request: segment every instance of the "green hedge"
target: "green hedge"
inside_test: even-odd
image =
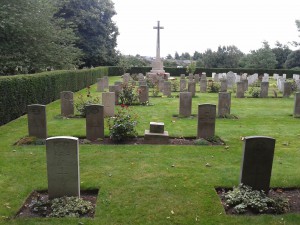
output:
[[[27,75],[4,76],[0,78],[0,126],[19,117],[27,112],[27,105],[34,104],[47,104],[59,98],[61,91],[72,91],[74,92],[84,88],[96,82],[96,78],[106,75],[108,75],[108,67],[98,67],[98,68],[83,70],[61,71],[45,72],[37,74]]]
[[[280,74],[278,75],[286,74],[288,78],[292,78],[293,74],[299,74],[299,70],[277,69],[261,69],[239,68],[196,68],[196,69],[195,73],[199,73],[200,75],[203,71],[204,72],[209,76],[211,77],[213,72],[218,73],[226,73],[230,71],[231,71],[238,74],[246,73],[250,75],[256,73],[260,75],[267,73],[272,76],[275,73]],[[187,76],[186,68],[165,67],[164,69],[166,72],[171,74],[171,76],[180,76],[180,74],[186,74]],[[151,67],[131,67],[127,72],[131,74],[137,73],[143,73],[144,75],[151,70]],[[109,76],[117,76],[122,75],[122,68],[118,67],[109,67]]]

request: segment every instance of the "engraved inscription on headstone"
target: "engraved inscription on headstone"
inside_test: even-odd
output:
[[[66,137],[63,136],[59,137],[53,137],[46,140],[47,171],[48,183],[48,194],[50,199],[66,196],[72,197],[70,196],[80,197],[80,183],[79,160],[79,143],[78,138],[72,137]]]
[[[106,93],[102,93],[102,103],[104,107],[104,116],[114,116],[115,108],[115,93],[113,92],[104,92]]]
[[[206,138],[211,137],[215,135],[215,131],[216,111],[216,105],[208,104],[199,104],[198,107],[198,121],[197,134],[197,138]]]
[[[192,106],[192,93],[190,92],[181,92],[180,95],[179,115],[182,116],[188,117],[191,116]]]
[[[269,189],[273,160],[275,145],[275,139],[269,137],[259,136],[249,136],[244,139],[242,164],[241,168],[240,183],[247,185],[251,187],[255,190],[262,190],[266,193],[268,193]]]
[[[60,93],[61,103],[61,115],[66,117],[74,115],[74,111],[73,96],[73,92],[69,91],[64,91]]]
[[[98,139],[99,138],[104,138],[104,109],[103,105],[99,105],[94,104],[86,106],[86,138],[89,140],[93,141]]]
[[[38,138],[43,139],[47,138],[47,130],[46,111],[46,106],[44,105],[37,104],[27,105],[28,117],[28,128],[29,136],[33,136]]]
[[[218,105],[218,116],[221,117],[225,117],[226,115],[230,115],[231,101],[231,93],[223,92],[219,92]]]

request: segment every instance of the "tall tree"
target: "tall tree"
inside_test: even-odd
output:
[[[277,62],[278,62],[275,68],[278,69],[282,69],[284,66],[285,60],[286,62],[288,55],[293,51],[286,45],[284,45],[278,42],[276,42],[275,45],[277,47],[273,48],[272,47],[272,52],[275,54]]]
[[[295,50],[297,51],[294,51],[289,54],[285,63],[285,67],[289,69],[297,67],[300,67],[300,50]]]
[[[59,2],[60,11],[55,16],[64,18],[68,24],[72,24],[74,28],[74,31],[79,39],[75,45],[82,50],[84,54],[83,58],[84,66],[114,65],[118,60],[116,48],[117,44],[117,37],[119,33],[116,24],[112,21],[112,17],[116,14],[114,7],[114,3],[110,0],[64,0]]]
[[[0,11],[0,74],[32,73],[44,70],[48,67],[52,67],[56,69],[63,69],[73,67],[78,63],[78,59],[80,55],[80,50],[74,47],[75,36],[72,30],[66,26],[62,27],[62,19],[52,19],[56,9],[51,0],[28,0],[24,1],[14,0],[1,0]]]
[[[276,66],[278,62],[277,63],[276,57],[269,45],[268,42],[264,41],[263,43],[263,47],[257,50],[252,50],[250,54],[246,55],[245,57],[241,59],[241,65],[246,68],[257,68],[270,69],[274,69]]]
[[[176,50],[174,57],[174,59],[179,60],[180,58],[180,57],[177,51]]]

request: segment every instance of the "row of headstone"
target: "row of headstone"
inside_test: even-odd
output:
[[[48,191],[48,198],[51,199],[66,196],[72,197],[70,196],[80,197],[80,176],[79,153],[79,142],[78,138],[61,136],[62,137],[54,137],[46,139],[46,153],[47,169]],[[240,176],[240,183],[251,187],[255,190],[263,191],[267,193],[269,192],[272,169],[275,147],[275,139],[269,137],[259,136],[250,136],[244,138],[242,162]],[[198,121],[198,138],[201,136],[214,135],[215,121],[215,105],[205,104],[198,107],[199,114]],[[167,143],[168,139],[168,133],[164,129],[164,124],[151,122],[150,125],[150,131],[145,131],[145,139],[150,144],[156,143],[161,144]]]
[[[179,96],[179,115],[184,117],[188,117],[192,115],[192,93],[190,92],[181,92]],[[219,92],[218,103],[218,115],[219,117],[223,117],[230,114],[231,102],[231,93],[223,92]]]

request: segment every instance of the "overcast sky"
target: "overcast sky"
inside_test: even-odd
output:
[[[129,55],[155,56],[156,48],[156,39],[157,31],[152,28],[156,26],[158,19],[164,28],[161,32],[161,56],[163,57],[169,54],[174,55],[176,51],[180,54],[184,52],[194,53],[194,51],[203,52],[209,48],[215,51],[219,45],[235,45],[245,53],[260,48],[264,40],[268,41],[272,48],[277,40],[284,44],[290,41],[300,41],[299,33],[295,23],[296,19],[300,20],[300,0],[286,0],[282,1],[274,0],[206,0],[186,0],[182,1],[168,0],[112,0],[115,4],[115,9],[117,13],[113,18],[119,29],[120,34],[117,41],[118,44],[117,49],[123,54]]]

